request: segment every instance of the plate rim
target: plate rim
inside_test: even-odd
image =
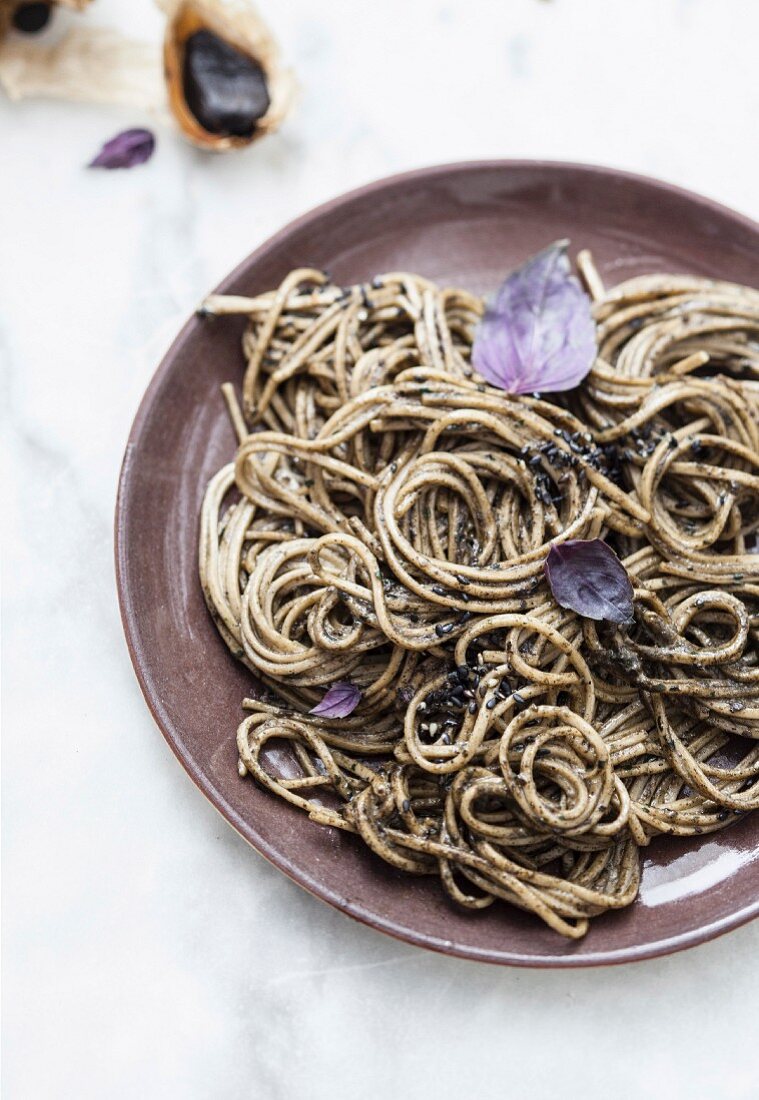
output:
[[[157,694],[148,683],[147,664],[142,655],[135,610],[131,599],[127,577],[126,513],[133,458],[158,389],[171,368],[177,351],[188,340],[197,318],[193,312],[165,350],[141,398],[129,432],[119,473],[114,516],[114,566],[120,616],[130,660],[145,702],[161,734],[200,793],[251,848],[314,897],[365,925],[403,942],[452,957],[530,969],[556,969],[592,967],[642,961],[682,951],[711,940],[759,916],[759,898],[717,920],[656,941],[609,950],[562,955],[531,955],[518,951],[482,949],[428,935],[367,910],[358,902],[322,887],[260,836],[255,843],[246,833],[244,819],[206,777],[187,752],[181,739],[173,734],[172,725]],[[310,225],[341,206],[396,185],[430,180],[456,172],[495,171],[575,172],[668,193],[741,225],[751,236],[759,235],[759,222],[709,197],[652,176],[602,165],[547,159],[484,158],[426,166],[384,176],[331,198],[295,217],[249,252],[210,293],[224,293],[244,271],[286,240],[291,234]]]

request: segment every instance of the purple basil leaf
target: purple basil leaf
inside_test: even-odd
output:
[[[491,384],[514,394],[566,391],[577,385],[589,372],[596,356],[596,338],[590,300],[572,273],[567,253],[568,241],[558,241],[539,253],[506,278],[479,324],[473,345],[472,360],[475,369]]]
[[[568,540],[551,546],[544,568],[546,577],[554,597],[559,605],[587,618],[622,623],[630,622],[633,618],[633,586],[624,567],[612,549],[600,539],[587,540]]]
[[[109,169],[128,168],[144,163],[152,156],[155,146],[155,136],[147,129],[130,129],[119,134],[104,144],[97,156],[90,163],[87,167],[97,167]]]
[[[309,712],[314,716],[341,718],[349,716],[359,704],[362,694],[358,687],[348,682],[337,682],[331,686],[320,703]]]

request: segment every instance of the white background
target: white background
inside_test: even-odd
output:
[[[301,103],[281,133],[244,153],[209,159],[164,130],[152,163],[128,173],[86,172],[82,166],[114,131],[148,121],[133,112],[58,103],[0,104],[0,346],[6,463],[3,618],[4,677],[5,1089],[7,1100],[118,1098],[314,1098],[593,1097],[746,1098],[759,1096],[756,1045],[759,927],[745,927],[717,941],[668,959],[598,971],[550,973],[491,968],[426,954],[366,930],[303,893],[248,848],[194,789],[154,727],[137,688],[121,633],[112,570],[112,513],[120,457],[137,403],[164,349],[201,296],[262,239],[303,210],[352,186],[400,169],[479,156],[531,156],[605,163],[663,177],[758,216],[759,8],[752,0],[325,0],[263,0],[303,88]],[[147,0],[98,0],[88,16],[157,41],[161,19]]]

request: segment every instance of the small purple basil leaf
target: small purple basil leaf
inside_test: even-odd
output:
[[[320,703],[312,709],[309,713],[315,716],[341,718],[349,716],[357,707],[361,699],[362,693],[358,687],[348,682],[337,682],[331,686]]]
[[[584,617],[598,621],[605,620],[617,623],[629,623],[633,618],[633,586],[624,567],[612,549],[600,539],[587,540],[569,540],[552,545],[544,566],[547,581],[558,604]]]
[[[590,300],[572,273],[567,253],[568,241],[558,241],[539,253],[506,278],[492,302],[487,308],[475,334],[472,356],[473,367],[491,384],[514,394],[527,394],[564,391],[575,387],[590,371],[596,355],[596,336]]]
[[[124,131],[105,143],[99,153],[90,163],[87,167],[97,167],[109,169],[128,168],[144,163],[152,156],[155,148],[155,137],[149,130],[136,128]]]

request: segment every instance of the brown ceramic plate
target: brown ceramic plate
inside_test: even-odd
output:
[[[581,942],[566,942],[535,918],[500,904],[476,914],[455,910],[434,880],[397,873],[350,836],[311,824],[300,812],[238,777],[234,735],[250,674],[233,660],[216,632],[203,601],[197,575],[198,514],[209,476],[233,456],[235,443],[219,391],[220,383],[242,377],[241,320],[188,321],[160,366],[137,413],[123,462],[116,517],[117,578],[124,626],[134,666],[149,707],[174,752],[202,792],[251,845],[311,893],[373,927],[418,945],[474,959],[527,966],[580,966],[625,961],[667,953],[709,939],[748,920],[759,911],[759,815],[697,842],[670,840],[654,843],[646,853],[641,896],[628,910],[599,917]],[[335,200],[302,217],[259,248],[224,281],[219,291],[251,295],[276,285],[293,266],[327,267],[337,280],[348,283],[388,270],[407,269],[478,292],[490,291],[510,267],[557,238],[570,237],[574,248],[590,247],[608,283],[655,270],[691,272],[759,286],[759,226],[709,201],[660,183],[606,169],[549,163],[496,161],[436,167],[381,181]]]

